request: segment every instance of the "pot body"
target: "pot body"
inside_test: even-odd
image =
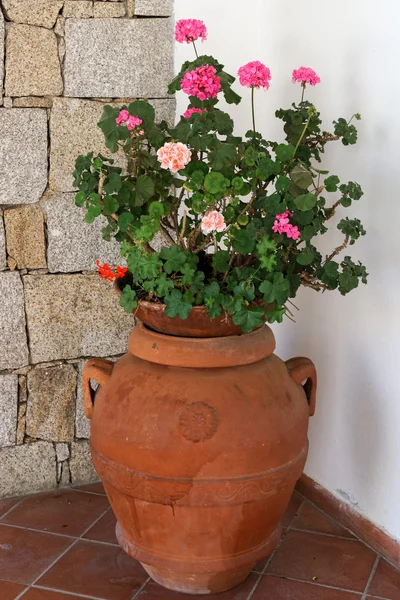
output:
[[[256,562],[269,554],[280,540],[280,522],[305,463],[308,448],[307,435],[308,421],[315,399],[315,368],[308,359],[294,359],[286,364],[272,353],[275,343],[271,329],[265,327],[251,334],[230,337],[197,339],[181,338],[156,333],[139,324],[132,333],[128,353],[115,364],[99,359],[90,360],[84,372],[86,414],[91,418],[91,445],[94,464],[101,478],[118,522],[117,537],[122,548],[140,562],[154,580],[170,589],[195,594],[215,593],[231,588],[244,580]],[[96,395],[93,406],[89,388],[89,378],[97,379],[102,386]],[[300,384],[307,378],[305,388]]]

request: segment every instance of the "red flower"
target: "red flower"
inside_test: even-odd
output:
[[[99,276],[104,279],[112,282],[116,279],[123,278],[127,271],[127,267],[117,266],[115,273],[107,263],[101,265],[97,259],[96,261],[96,266],[98,270]]]

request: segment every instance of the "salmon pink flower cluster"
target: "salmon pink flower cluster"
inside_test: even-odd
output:
[[[284,211],[286,212],[276,215],[276,219],[272,228],[275,233],[284,233],[289,238],[296,240],[301,236],[300,232],[297,226],[290,225],[289,218],[294,215],[288,210]]]
[[[121,110],[120,114],[116,119],[116,123],[121,126],[126,125],[129,131],[131,131],[138,127],[142,124],[142,119],[136,116],[131,116],[127,110]],[[143,134],[143,130],[139,133]]]
[[[163,169],[168,169],[174,173],[175,173],[184,168],[189,162],[191,158],[191,153],[188,147],[184,144],[180,142],[175,143],[171,142],[166,142],[157,152],[157,157]]]
[[[271,77],[270,69],[259,61],[252,61],[239,68],[238,72],[240,84],[245,87],[254,88],[263,88],[267,91],[269,89]]]
[[[190,43],[194,42],[200,38],[202,42],[207,39],[207,31],[206,27],[203,22],[203,21],[195,19],[183,19],[178,21],[177,21],[175,29],[175,39],[180,43]]]
[[[116,279],[120,279],[124,277],[127,272],[127,267],[117,266],[114,272],[111,267],[106,263],[102,264],[96,259],[96,266],[98,270],[99,276],[104,279],[112,282]]]
[[[293,70],[292,77],[292,82],[294,83],[299,82],[303,84],[303,85],[308,84],[315,86],[315,85],[320,83],[320,78],[314,70],[303,66],[298,69]]]
[[[225,227],[225,223],[224,216],[218,211],[214,210],[209,213],[202,218],[201,225],[202,232],[206,235],[215,231],[218,232],[222,232]]]
[[[203,101],[209,98],[216,98],[221,88],[221,82],[220,77],[216,75],[216,70],[213,66],[207,65],[202,65],[191,71],[185,73],[181,81],[181,90],[190,96],[194,96]]]
[[[204,111],[202,109],[198,108],[189,108],[183,113],[183,117],[187,119],[188,117],[189,119],[191,115],[195,113],[202,114],[203,112],[208,112],[207,109],[204,109]]]

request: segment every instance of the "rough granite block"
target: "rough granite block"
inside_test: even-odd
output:
[[[8,30],[6,42],[6,69],[5,88],[7,96],[60,96],[63,91],[63,83],[58,53],[57,39],[54,32],[41,27],[35,27],[28,25],[22,25],[12,24]]]
[[[13,108],[30,108],[34,107],[39,108],[51,108],[53,103],[51,98],[43,98],[33,96],[29,97],[14,98],[13,102]]]
[[[84,217],[85,213],[84,209],[76,207],[74,202],[75,194],[62,194],[54,196],[44,204],[44,209],[47,215],[48,263],[49,272],[74,272],[88,270],[94,270],[96,259],[102,263],[121,264],[120,246],[114,239],[109,242],[103,239],[101,230],[107,223],[106,218],[97,218],[93,224],[86,223]]]
[[[108,356],[126,352],[128,337],[134,325],[134,316],[128,314],[120,307],[117,295],[110,284],[102,279],[95,273],[70,275],[27,275],[23,277],[32,363],[88,356]]]
[[[89,18],[93,17],[93,4],[92,0],[67,0],[64,5],[63,14],[64,18]]]
[[[25,323],[24,300],[23,289],[19,273],[2,272],[0,278],[0,370],[22,367],[28,363],[28,350]]]
[[[46,268],[46,256],[44,222],[44,215],[39,205],[28,205],[17,208],[5,210],[4,217],[6,231],[7,247],[9,265],[11,269],[17,268],[21,269],[25,268],[34,269]]]
[[[121,3],[113,3],[109,2],[95,1],[94,4],[94,18],[117,18],[124,17],[126,13],[126,9],[125,4]]]
[[[1,134],[0,153],[0,205],[27,204],[38,202],[47,185],[47,116],[45,110],[37,109],[13,109],[0,109],[0,130]]]
[[[171,16],[173,13],[173,0],[134,0],[134,14],[137,16]]]
[[[14,496],[49,490],[55,488],[57,484],[56,457],[55,450],[52,443],[40,441],[38,442],[0,449],[0,497],[5,497]]]
[[[24,24],[34,25],[44,27],[51,29],[54,25],[59,12],[63,5],[63,0],[2,0],[3,7],[9,19],[14,22]]]
[[[0,447],[16,445],[16,436],[18,416],[18,376],[10,374],[0,375]]]
[[[65,96],[76,97],[137,97],[158,98],[167,96],[167,87],[173,75],[173,36],[171,19],[111,19],[75,20],[67,20],[65,28],[66,52],[64,67]]]
[[[5,32],[4,19],[0,5],[0,105],[2,104],[3,90],[4,67],[4,42]]]
[[[28,384],[28,398],[26,418],[26,434],[30,437],[55,442],[70,442],[74,440],[76,392],[77,374],[72,365],[63,364],[52,367],[37,367],[31,370],[27,376]]]
[[[71,455],[69,463],[72,484],[88,483],[98,481],[99,477],[94,468],[91,457],[89,442],[85,441],[71,443]]]
[[[0,271],[4,271],[7,267],[6,253],[5,232],[4,227],[3,214],[1,210],[0,213]]]
[[[50,126],[51,141],[50,162],[50,185],[53,190],[66,192],[74,190],[72,173],[75,168],[75,162],[78,155],[85,155],[92,151],[96,154],[100,153],[107,157],[112,155],[105,145],[103,133],[97,125],[103,111],[104,103],[86,100],[60,98],[56,98],[51,111]],[[156,113],[156,120],[166,120],[173,126],[175,115],[175,99],[170,99],[152,100]],[[113,155],[119,166],[125,165],[125,156],[121,153]],[[121,106],[123,101],[112,105]]]

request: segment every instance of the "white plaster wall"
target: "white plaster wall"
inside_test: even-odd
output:
[[[361,218],[369,234],[350,249],[352,256],[366,264],[370,273],[369,283],[344,298],[334,291],[320,296],[311,290],[302,290],[297,299],[300,310],[296,326],[290,322],[274,327],[278,353],[285,359],[293,355],[307,355],[316,362],[319,378],[318,407],[310,427],[310,454],[306,467],[307,474],[400,540],[400,348],[400,274],[399,251],[400,217],[400,80],[398,65],[400,50],[400,3],[396,0],[336,0],[332,1],[310,0],[201,0],[175,0],[176,18],[200,18],[206,22],[210,39],[200,46],[202,53],[213,54],[235,75],[239,66],[251,60],[261,60],[272,69],[271,91],[257,93],[257,126],[270,140],[281,136],[281,122],[275,119],[274,110],[299,99],[300,89],[291,83],[291,70],[302,65],[313,67],[321,77],[322,83],[306,95],[321,110],[327,128],[334,118],[360,112],[363,118],[359,124],[359,143],[351,148],[337,145],[325,153],[324,165],[343,180],[358,180],[365,192],[363,199],[343,213]],[[247,101],[229,111],[236,118],[238,134],[250,128],[249,90],[241,88]],[[176,67],[193,55],[191,46],[176,44]],[[324,251],[341,239],[339,232],[333,232],[320,248]],[[181,93],[178,102],[179,113],[187,107],[187,97]]]

